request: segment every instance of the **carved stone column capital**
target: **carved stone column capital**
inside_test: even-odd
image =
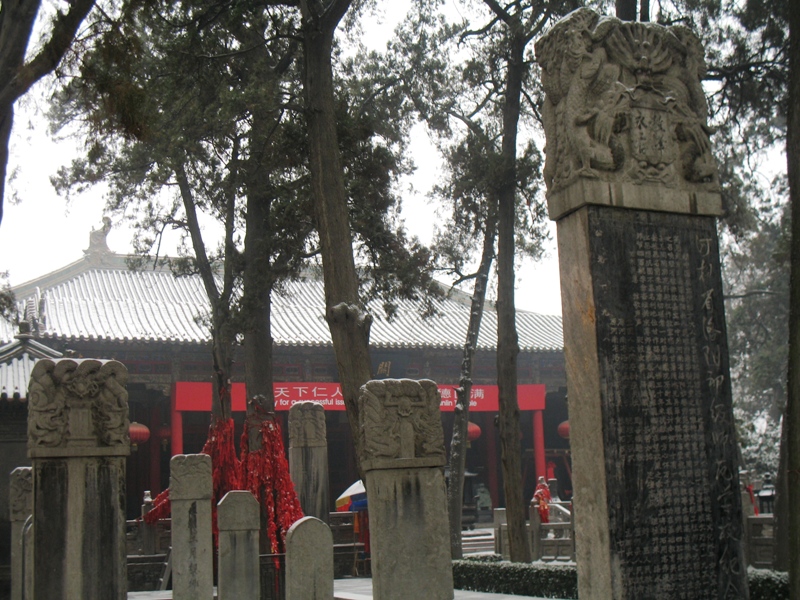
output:
[[[440,396],[435,382],[429,380],[385,379],[370,381],[361,388],[359,398],[359,414],[362,455],[361,462],[363,470],[444,466],[445,456],[440,411]]]
[[[114,360],[74,359],[40,359],[33,369],[29,386],[28,421],[28,456],[38,458],[80,456],[126,456],[130,451],[128,408],[128,396],[125,386],[128,374],[124,365]]]
[[[708,108],[701,81],[706,71],[702,44],[688,28],[681,26],[667,27],[653,23],[625,22],[582,7],[563,19],[535,44],[536,58],[542,69],[542,81],[546,96],[542,115],[546,137],[545,181],[547,185],[550,218],[555,220],[587,203],[631,208],[718,216],[722,210],[717,167],[712,155],[707,122]],[[571,189],[580,182],[583,187]]]

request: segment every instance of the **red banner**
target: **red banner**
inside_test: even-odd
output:
[[[322,404],[325,410],[346,410],[339,383],[311,382],[280,382],[273,385],[276,410],[287,410],[294,404],[301,401],[313,401]],[[179,411],[198,411],[207,412],[211,411],[212,384],[208,382],[177,382],[175,386],[175,408]],[[470,410],[477,412],[497,412],[499,401],[498,385],[474,385],[471,391]],[[546,389],[544,384],[518,385],[518,400],[520,411],[538,410],[544,410]],[[246,411],[246,392],[244,383],[233,383],[231,389],[232,411]],[[440,410],[449,412],[454,410],[456,401],[456,386],[440,385],[441,399]]]

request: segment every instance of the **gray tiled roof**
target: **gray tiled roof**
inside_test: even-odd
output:
[[[25,400],[27,393],[27,388],[31,372],[36,361],[40,358],[55,358],[60,357],[61,353],[41,344],[27,335],[18,335],[15,340],[4,346],[0,347],[0,400]]]
[[[18,288],[17,292],[21,307],[38,307],[39,339],[79,340],[85,339],[196,344],[210,341],[208,330],[197,319],[209,306],[199,277],[175,277],[168,271],[130,271],[117,260],[102,266],[79,262]],[[418,347],[461,348],[464,342],[469,313],[469,300],[460,292],[440,303],[438,316],[422,319],[415,303],[408,301],[401,302],[394,320],[387,320],[377,302],[371,309],[374,319],[371,331],[371,344],[376,347]],[[272,334],[276,344],[288,346],[327,346],[331,344],[329,331],[324,316],[323,282],[313,277],[286,284],[284,293],[273,294]],[[560,317],[518,311],[517,322],[520,347],[523,351],[562,350],[563,342]],[[496,313],[487,304],[477,348],[494,348],[496,337]],[[12,339],[15,333],[8,324],[0,323],[0,342]]]
[[[0,400],[24,400],[27,394],[26,392],[31,372],[37,359],[24,352],[21,356],[15,357],[0,363]]]

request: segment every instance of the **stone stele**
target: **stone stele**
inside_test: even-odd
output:
[[[296,521],[289,529],[286,536],[286,600],[334,600],[334,578],[333,539],[331,531],[327,524],[314,517],[307,516]]]
[[[741,543],[743,531],[722,291],[715,218],[721,210],[717,169],[711,154],[706,102],[700,82],[705,70],[702,45],[689,29],[601,17],[589,9],[579,9],[561,20],[535,46],[546,96],[543,117],[546,134],[548,205],[551,218],[557,220],[571,440],[579,594],[582,600],[690,598],[694,600],[749,597]]]
[[[28,409],[28,452],[32,462],[33,488],[33,599],[81,598],[87,600],[125,599],[127,592],[125,521],[125,458],[129,453],[127,371],[121,363],[114,361],[61,359],[57,360],[43,359],[37,362],[31,374]]]
[[[205,454],[175,455],[170,462],[170,497],[172,520],[172,542],[173,596],[174,600],[213,600],[213,552],[211,511],[213,494],[211,457]]]
[[[22,538],[24,522],[31,516],[33,507],[32,488],[32,469],[28,467],[18,467],[11,472],[9,490],[9,511],[11,530],[11,600],[22,600],[24,575],[23,570],[23,542]]]
[[[433,381],[396,380],[386,379],[367,382],[360,390],[359,409],[361,444],[361,464],[364,471],[370,517],[371,554],[374,598],[378,600],[397,600],[411,598],[425,598],[429,600],[450,600],[454,597],[443,467],[445,460],[439,393]]]
[[[259,547],[260,511],[259,503],[249,491],[229,491],[219,503],[217,511],[219,534],[218,563],[218,600],[257,599],[260,592],[260,570]]]
[[[308,401],[295,403],[289,410],[289,461],[290,475],[298,495],[304,515],[313,516],[327,523],[329,518],[330,502],[326,429],[324,407],[319,403]]]

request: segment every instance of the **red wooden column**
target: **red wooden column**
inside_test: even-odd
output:
[[[543,414],[543,410],[533,410],[533,436],[534,458],[536,476],[537,482],[539,477],[546,477],[546,462],[544,437]]]
[[[171,452],[172,456],[183,454],[183,431],[182,412],[177,409],[177,386],[173,385],[172,389],[171,406]]]

